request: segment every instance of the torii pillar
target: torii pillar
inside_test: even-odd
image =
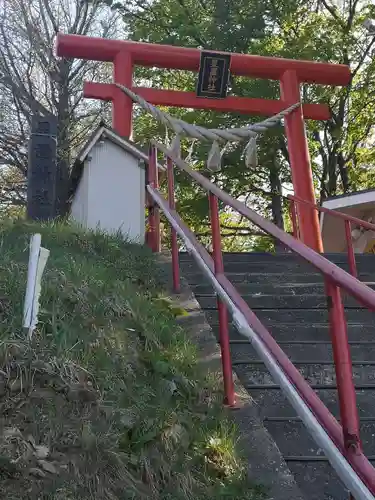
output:
[[[159,105],[243,113],[257,115],[272,116],[300,101],[300,83],[307,83],[340,86],[348,85],[351,77],[349,67],[342,65],[238,54],[231,54],[231,74],[256,78],[278,80],[281,88],[281,100],[252,99],[231,96],[221,100],[198,98],[194,93],[146,88],[132,88],[132,72],[135,65],[173,69],[199,71],[201,51],[198,49],[137,42],[102,39],[78,35],[65,35],[59,34],[57,38],[57,56],[111,62],[114,66],[114,81],[131,89],[152,104]],[[328,106],[321,104],[303,104],[288,115],[285,119],[285,124],[294,190],[296,196],[313,204],[316,204],[304,119],[329,120],[330,114]],[[113,102],[113,126],[117,133],[125,137],[130,137],[132,128],[132,100],[114,85],[88,82],[84,87],[84,96]],[[316,210],[304,205],[297,206],[301,240],[316,251],[323,252],[318,214]]]

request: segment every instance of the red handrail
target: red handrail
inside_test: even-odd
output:
[[[236,210],[269,235],[277,239],[285,246],[294,252],[298,254],[317,269],[324,275],[328,276],[334,283],[342,288],[349,293],[363,305],[375,311],[375,291],[359,281],[321,255],[317,253],[272,223],[261,216],[241,202],[233,198],[218,187],[197,171],[192,170],[184,161],[163,145],[156,142],[154,142],[155,147],[171,158],[176,166],[187,173],[208,191],[213,193],[222,201]]]
[[[296,202],[305,204],[314,208],[320,212],[329,214],[335,217],[350,221],[352,223],[363,227],[367,229],[375,231],[375,224],[370,223],[361,219],[355,217],[341,212],[314,204],[304,200],[294,195],[288,195],[287,198]]]
[[[202,257],[210,271],[214,273],[217,281],[227,293],[277,361],[333,441],[374,494],[375,492],[375,470],[362,453],[359,435],[359,422],[357,409],[355,388],[353,382],[352,368],[346,328],[346,323],[340,290],[342,288],[371,310],[375,310],[375,291],[371,289],[331,262],[253,211],[244,204],[234,199],[198,172],[193,170],[181,159],[161,144],[153,143],[155,148],[161,151],[180,169],[188,174],[209,192],[210,198],[210,212],[213,223],[213,245],[216,264],[207,262],[205,254]],[[311,264],[323,274],[326,282],[326,289],[329,300],[329,317],[340,408],[341,426],[336,420],[275,341],[271,335],[258,319],[225,276],[222,267],[222,257],[220,245],[220,234],[218,230],[218,199],[235,209],[253,223]],[[226,351],[225,360],[222,359],[226,390],[226,398],[230,402],[230,392],[228,388],[232,382],[228,377],[228,367],[231,371],[229,348],[225,337],[228,333],[227,316],[221,318],[220,330],[225,332],[222,348]],[[198,252],[202,253],[195,237],[182,221],[176,212],[159,199],[158,205],[176,219]],[[149,193],[161,193],[150,184]],[[153,161],[149,164],[156,168]]]
[[[289,201],[289,209],[292,223],[293,235],[295,238],[299,239],[299,232],[298,217],[296,208],[296,204],[304,204],[322,213],[326,213],[332,216],[340,219],[344,221],[345,229],[345,236],[347,245],[348,261],[350,274],[355,277],[357,277],[357,269],[354,249],[353,246],[351,231],[352,224],[362,227],[369,230],[375,231],[375,224],[370,223],[352,216],[308,202],[294,195],[288,195],[287,198]]]

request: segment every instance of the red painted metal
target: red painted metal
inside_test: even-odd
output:
[[[353,453],[351,449],[347,451],[347,443],[344,442],[342,428],[277,344],[267,330],[249,308],[246,303],[231,284],[224,274],[217,274],[216,277],[220,284],[229,295],[235,304],[244,315],[247,321],[258,334],[305,400],[336,444],[347,457],[353,467],[371,490],[375,493],[375,470],[363,454],[357,448],[357,453]],[[240,202],[232,198],[198,172],[194,171],[182,160],[169,151],[171,157],[178,167],[186,172],[201,184],[204,188],[249,219],[259,227],[272,236],[276,237],[281,242],[311,263],[325,275],[330,277],[333,282],[340,285],[361,302],[373,309],[375,308],[375,292],[323,257],[302,244],[270,222],[264,219]],[[168,150],[161,145],[157,146],[168,155]],[[188,230],[189,238],[195,241],[194,235]],[[346,365],[343,363],[344,370]]]
[[[148,203],[149,209],[148,221],[149,227],[149,236],[148,240],[151,248],[153,252],[160,252],[160,211],[158,206],[155,206],[155,203],[150,198]],[[157,155],[157,150],[155,146],[151,146],[150,148],[148,168],[147,167],[148,184],[157,190],[159,186],[158,183]]]
[[[326,278],[325,283],[328,302],[328,308],[331,340],[332,344],[336,376],[336,380],[340,410],[341,423],[343,430],[344,445],[347,454],[357,454],[362,451],[360,439],[359,422],[356,399],[356,394],[354,385],[350,349],[348,342],[347,327],[340,288],[331,282],[329,278]]]
[[[100,83],[88,81],[83,82],[83,97],[88,98],[97,99],[105,101],[114,101],[114,93],[116,86],[112,83]],[[135,87],[132,87],[132,90],[135,91]]]
[[[352,276],[357,277],[357,270],[355,254],[353,246],[351,231],[352,224],[370,230],[375,231],[375,225],[368,222],[346,214],[330,209],[316,205],[313,205],[293,195],[289,195],[288,199],[294,203],[307,204],[313,207],[317,211],[322,213],[326,213],[332,216],[340,219],[344,221],[345,228],[345,232],[347,247],[349,269]]]
[[[199,67],[201,50],[193,48],[184,48],[176,46],[127,41],[113,40],[75,35],[57,34],[57,56],[112,62],[117,54],[122,51],[126,51],[132,54],[133,61],[135,65],[197,71]],[[350,69],[343,65],[286,59],[243,54],[231,54],[231,74],[259,78],[279,80],[286,70],[294,70],[300,82],[313,83],[328,85],[346,85],[351,81]]]
[[[275,100],[229,96],[225,99],[214,101],[197,97],[194,93],[190,92],[158,89],[141,87],[132,87],[133,92],[139,95],[152,104],[162,106],[182,107],[198,109],[214,109],[221,112],[238,112],[238,113],[268,116],[272,116],[282,111],[287,107],[283,101]],[[91,82],[84,82],[83,97],[109,101],[113,100],[115,85]],[[328,106],[323,104],[307,104],[302,105],[305,119],[322,120],[328,120],[331,115]]]
[[[285,117],[285,126],[288,143],[288,147],[294,190],[297,196],[310,202],[315,204],[315,197],[309,153],[302,111],[300,107]],[[319,252],[323,251],[318,215],[315,210],[307,206],[301,205],[297,207],[299,227],[299,236],[301,241],[313,249]],[[290,104],[300,101],[300,85],[296,72],[289,70],[284,73],[281,80],[281,96],[284,101]]]
[[[177,235],[175,230],[171,225],[171,245],[172,263],[173,285],[173,289],[177,294],[180,290],[180,278],[179,261],[178,248]],[[174,172],[173,161],[167,156],[167,169],[168,191],[168,200],[170,209],[175,210],[175,193],[174,176]]]
[[[197,49],[146,43],[93,38],[77,35],[57,35],[57,55],[61,56],[113,62],[115,67],[115,82],[131,87],[131,65],[137,65],[198,71],[200,63],[201,50]],[[341,65],[239,54],[231,54],[231,74],[257,78],[281,80],[282,99],[279,105],[283,107],[300,102],[300,82],[334,85],[346,85],[351,79],[349,67]],[[299,108],[285,118],[288,139],[293,181],[296,194],[311,202],[315,201],[302,109]],[[190,93],[186,95],[168,90],[143,89],[146,98],[169,105],[210,109],[235,111],[239,106],[242,112],[262,112],[276,105],[266,101],[256,100],[248,103],[240,98],[230,98],[223,100],[202,100]],[[131,103],[127,97],[119,94],[119,89],[113,90],[106,89],[100,94],[106,98],[111,97],[115,111],[113,121],[114,127],[119,134],[129,136],[131,131]],[[322,249],[317,213],[306,206],[298,206],[300,217],[299,223],[301,240],[317,251]],[[306,106],[306,110],[319,110]],[[327,107],[324,111],[326,117]]]
[[[118,87],[113,90],[112,115],[112,119],[113,127],[119,135],[129,138],[131,138],[132,130],[132,113],[133,103],[131,99],[122,92]],[[115,56],[113,70],[114,81],[128,87],[132,87],[132,81],[133,63],[131,54],[127,52],[120,52]]]
[[[343,454],[346,454],[342,428],[335,418],[329,411],[306,381],[299,371],[292,363],[273,338],[269,331],[260,321],[224,274],[217,274],[216,279],[245,318],[248,323],[259,336],[301,395],[316,417]],[[262,218],[263,228],[268,234],[277,238],[292,250],[310,262],[308,255],[313,254],[316,259],[316,267],[326,276],[334,276],[344,284],[348,277],[352,283],[358,282],[344,271],[293,238],[270,222]],[[212,259],[204,247],[197,240],[195,236],[175,211],[170,211],[167,202],[162,202],[161,206],[164,212],[169,211],[170,214],[186,235],[209,270],[214,274],[214,265]],[[347,459],[371,491],[375,493],[375,469],[360,451],[357,455],[347,453]],[[222,191],[198,173],[188,168],[184,162],[171,154],[171,157],[178,167],[188,173],[206,189],[218,195]],[[237,201],[224,193],[226,196],[217,196],[221,199],[225,198],[225,203],[231,205],[230,200],[232,200],[233,208],[238,209]],[[375,291],[365,287],[372,296],[372,304],[375,304]],[[253,217],[247,213],[243,215],[253,221]],[[244,208],[243,212],[248,212],[243,204]],[[285,238],[277,237],[285,234]],[[259,221],[255,218],[257,226]],[[356,297],[356,292],[351,294]]]
[[[241,202],[233,198],[228,194],[197,171],[190,168],[184,161],[163,145],[155,141],[153,141],[157,148],[165,154],[170,156],[176,166],[180,169],[187,173],[208,191],[214,194],[227,205],[234,209],[261,229],[278,240],[284,245],[310,263],[324,275],[329,276],[332,281],[346,291],[363,305],[371,310],[375,310],[375,291],[371,289],[331,262],[285,232],[261,216]]]
[[[228,406],[235,406],[235,398],[233,378],[229,339],[228,318],[228,311],[226,306],[221,299],[217,296],[217,302],[219,322],[219,334],[221,353],[222,366],[224,386],[225,402]],[[224,269],[221,245],[221,240],[219,214],[218,200],[216,196],[210,193],[209,198],[210,213],[212,236],[213,258],[215,275],[224,273]]]
[[[362,479],[371,491],[375,494],[375,469],[367,459],[360,451],[358,454],[351,453],[347,453],[345,446],[342,427],[319,398],[315,392],[306,381],[299,371],[292,363],[273,338],[271,334],[248,306],[245,301],[239,294],[230,281],[223,275],[219,275],[217,278],[220,284],[229,295],[235,304],[242,313],[249,324],[259,336],[296,388],[307,404],[333,441],[340,450],[347,458],[353,468]],[[346,272],[340,269],[344,274]],[[301,255],[298,251],[297,254]]]
[[[296,208],[294,200],[290,199],[289,200],[289,212],[292,224],[292,234],[295,238],[299,239],[299,234],[297,218],[296,212]]]
[[[344,221],[345,227],[345,233],[346,237],[347,249],[349,267],[349,271],[352,276],[357,277],[357,270],[355,254],[353,244],[351,230],[351,223],[348,219]]]
[[[154,203],[152,199],[146,191],[146,203],[148,210],[148,226],[146,236],[146,241],[148,245],[153,252],[154,249],[154,229],[155,225],[154,216]],[[157,162],[154,160],[155,154],[155,147],[150,145],[149,154],[149,161],[147,167],[146,173],[147,177],[147,184],[154,187],[155,183],[154,165]]]

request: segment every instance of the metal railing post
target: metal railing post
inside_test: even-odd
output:
[[[359,420],[353,376],[350,349],[348,342],[347,326],[340,288],[329,280],[329,277],[325,282],[326,291],[328,302],[329,323],[335,368],[337,389],[340,411],[340,415],[345,449],[348,454],[361,452],[362,450],[359,434]]]
[[[159,207],[156,206],[152,199],[148,196],[148,211],[149,209],[148,220],[149,230],[148,243],[150,247],[153,252],[160,252],[160,214]],[[148,184],[155,189],[158,189],[159,185],[158,180],[157,157],[157,152],[156,147],[152,145],[149,151],[149,162],[147,171],[148,179]]]
[[[235,398],[233,378],[229,339],[228,312],[227,308],[223,301],[217,295],[217,302],[219,321],[219,334],[221,353],[225,400],[224,403],[230,406],[235,406]],[[218,199],[214,194],[209,193],[210,217],[211,221],[212,239],[213,255],[215,275],[224,274],[224,269],[222,252],[221,247],[221,239],[219,215]]]
[[[237,199],[232,197],[197,171],[192,169],[180,158],[161,144],[156,143],[157,148],[172,159],[174,166],[186,173],[210,194],[210,210],[213,240],[213,260],[175,210],[170,209],[168,201],[164,199],[159,190],[148,187],[148,191],[186,245],[213,286],[217,294],[232,314],[239,331],[252,341],[254,346],[259,342],[258,353],[262,359],[270,361],[276,372],[280,367],[280,380],[285,378],[284,392],[289,393],[292,404],[299,399],[302,404],[298,407],[306,406],[301,413],[307,415],[306,409],[312,412],[310,416],[315,417],[317,430],[321,426],[324,431],[320,445],[332,459],[340,477],[349,490],[355,492],[356,498],[373,498],[368,490],[375,494],[375,469],[363,453],[359,435],[359,421],[356,406],[356,399],[343,305],[340,293],[341,288],[370,310],[375,310],[375,291],[353,277],[325,258],[259,215]],[[302,375],[280,348],[271,335],[233,286],[224,273],[221,245],[218,200],[225,203],[315,267],[325,277],[328,300],[330,324],[342,425],[340,425]],[[225,321],[220,321],[220,334],[226,401],[231,403],[230,390],[233,386],[229,346],[227,312],[218,303],[219,318],[224,317]],[[322,207],[314,207],[318,210],[341,218],[347,218],[351,222],[375,231],[375,225],[354,218]],[[310,431],[309,416],[304,421]],[[293,197],[296,203],[306,203]],[[234,387],[231,393],[234,401]],[[268,350],[268,354],[264,352],[264,347]]]
[[[179,260],[178,249],[177,234],[172,225],[171,227],[171,243],[172,263],[173,285],[173,289],[177,294],[180,290],[180,279]],[[167,170],[168,192],[168,200],[170,209],[173,210],[175,209],[175,196],[174,173],[174,167],[173,162],[171,158],[167,156]]]
[[[356,260],[354,251],[352,238],[351,231],[351,223],[348,219],[344,221],[345,225],[345,231],[347,246],[348,261],[349,267],[349,271],[351,275],[357,278],[357,273]]]

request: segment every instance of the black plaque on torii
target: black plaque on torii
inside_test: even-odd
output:
[[[196,93],[197,97],[203,97],[217,99],[222,99],[227,96],[228,84],[230,73],[231,56],[229,54],[201,51],[200,65]]]
[[[57,119],[54,115],[44,116],[33,115],[29,149],[28,176],[27,187],[27,217],[33,220],[48,220],[55,217],[56,182],[57,178]]]

